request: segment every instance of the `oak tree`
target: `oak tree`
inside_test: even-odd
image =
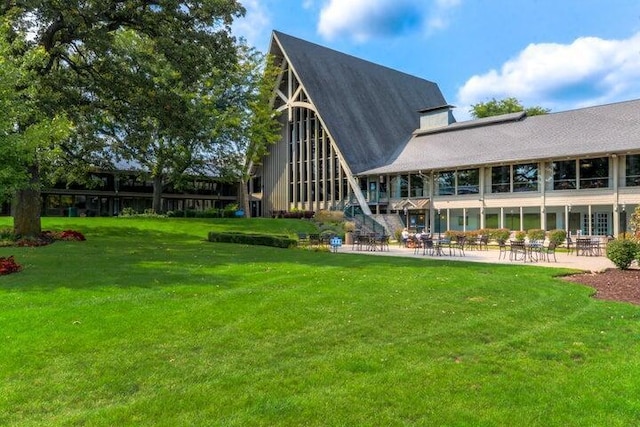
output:
[[[121,159],[149,174],[157,185],[154,207],[157,207],[162,185],[186,172],[199,173],[201,166],[213,164],[213,153],[226,151],[222,147],[240,130],[238,125],[246,116],[247,94],[255,89],[242,73],[252,59],[246,47],[231,34],[231,22],[245,13],[242,4],[233,0],[205,0],[185,1],[161,0],[118,0],[58,1],[14,0],[0,6],[1,17],[10,27],[6,40],[11,43],[19,41],[22,47],[11,52],[12,58],[23,58],[40,52],[40,60],[28,65],[34,89],[25,96],[30,113],[16,125],[20,132],[42,119],[52,121],[62,116],[73,123],[73,133],[61,144],[39,144],[49,148],[50,161],[45,162],[30,154],[23,170],[30,184],[17,192],[13,227],[18,234],[37,234],[39,230],[39,186],[43,174],[77,180],[89,167],[108,167]]]

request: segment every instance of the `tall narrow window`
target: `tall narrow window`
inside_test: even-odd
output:
[[[576,189],[576,162],[573,160],[566,161],[558,161],[553,163],[553,174],[554,184],[553,189],[555,190]]]
[[[527,164],[518,164],[513,166],[513,192],[538,191],[538,163],[529,163]]]
[[[607,188],[609,185],[609,157],[601,157],[603,158],[583,159],[580,160],[580,188]]]
[[[411,174],[410,177],[410,184],[411,190],[410,197],[424,197],[424,182],[422,176],[417,174]]]
[[[457,171],[457,194],[463,195],[464,194],[479,194],[479,169],[467,169]]]
[[[491,170],[492,181],[491,184],[491,193],[501,193],[510,192],[510,166],[499,166],[497,167],[492,167]]]
[[[438,190],[437,189],[438,195],[455,195],[455,171],[443,171],[438,174],[437,178]]]
[[[626,155],[626,186],[640,186],[640,153],[635,155]]]
[[[407,198],[409,195],[409,176],[407,175],[400,175],[400,196],[403,198]]]

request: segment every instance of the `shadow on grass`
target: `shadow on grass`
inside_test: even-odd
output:
[[[551,277],[567,272],[562,269],[455,261],[372,256],[363,254],[337,254],[304,250],[298,248],[286,249],[235,244],[211,243],[197,231],[189,233],[180,228],[157,230],[147,228],[90,226],[82,229],[88,240],[84,242],[57,242],[49,246],[37,248],[0,248],[0,256],[13,254],[24,267],[23,272],[0,277],[0,290],[53,290],[62,288],[85,289],[108,287],[162,288],[180,286],[200,286],[226,289],[251,284],[260,285],[265,282],[291,283],[294,277],[300,280],[331,280],[335,277],[349,277],[355,280],[370,276],[372,282],[396,280],[406,274],[448,274],[467,277],[494,275],[498,277]]]

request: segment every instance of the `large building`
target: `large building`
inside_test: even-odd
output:
[[[122,170],[109,172],[97,171],[89,175],[88,180],[92,184],[71,184],[60,182],[42,191],[42,204],[41,215],[46,216],[108,216],[117,215],[124,209],[128,208],[139,213],[152,208],[153,182],[138,171]],[[219,210],[237,202],[237,184],[217,181],[213,178],[194,177],[179,189],[167,185],[162,191],[162,212],[204,211],[212,209]],[[7,202],[0,204],[0,215],[11,215],[11,205]]]
[[[487,228],[532,229],[563,229],[587,235],[615,235],[626,230],[631,213],[640,202],[640,100],[631,101],[531,117],[520,113],[456,123],[452,111],[436,84],[274,31],[270,51],[280,62],[282,70],[275,92],[275,107],[281,112],[282,138],[270,151],[256,171],[252,193],[258,211],[266,217],[276,211],[357,208],[367,216],[394,215],[412,228],[436,232]]]

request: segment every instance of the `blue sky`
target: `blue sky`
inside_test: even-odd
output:
[[[526,106],[539,106],[559,111],[640,98],[640,1],[635,0],[258,0],[240,0],[247,10],[246,16],[234,24],[234,32],[262,52],[267,52],[273,29],[349,54],[417,76],[437,83],[449,103],[457,107],[454,114],[458,120],[469,120],[469,109],[472,104],[512,96],[517,98]]]

